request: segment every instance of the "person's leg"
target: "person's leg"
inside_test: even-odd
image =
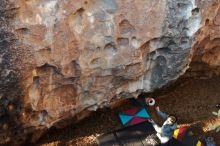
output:
[[[156,134],[151,134],[147,136],[145,140],[146,141],[145,145],[146,144],[150,146],[160,146],[160,141],[158,137],[157,138]]]
[[[169,144],[167,143],[163,143],[165,144],[160,144],[160,146],[169,146]]]

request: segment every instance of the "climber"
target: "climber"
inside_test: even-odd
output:
[[[148,120],[153,126],[157,133],[152,136],[152,134],[150,139],[154,138],[153,139],[153,145],[157,146],[161,145],[159,146],[168,146],[168,143],[169,141],[172,137],[174,132],[177,127],[177,122],[176,124],[177,119],[176,117],[171,115],[167,115],[167,114],[160,111],[159,107],[156,107],[156,109],[158,116],[160,116],[164,121],[165,119],[165,121],[162,126],[163,127],[160,127],[151,119]],[[146,141],[150,140],[148,139],[150,138],[146,138]]]

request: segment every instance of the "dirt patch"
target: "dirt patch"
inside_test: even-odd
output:
[[[151,95],[157,98],[157,104],[160,106],[161,110],[171,114],[175,114],[178,118],[179,126],[184,125],[191,125],[194,129],[195,134],[202,138],[206,136],[213,136],[218,146],[220,144],[220,134],[213,131],[209,131],[207,127],[210,124],[220,124],[220,119],[218,119],[212,115],[212,111],[217,111],[216,104],[220,102],[220,78],[214,78],[207,80],[187,79],[183,79],[179,80],[177,85],[171,88],[155,93]],[[39,140],[36,146],[83,146],[96,145],[96,137],[101,134],[120,128],[120,124],[116,116],[116,112],[126,109],[130,108],[132,105],[128,102],[124,101],[123,106],[119,106],[112,110],[107,108],[98,111],[91,114],[90,116],[79,123],[74,125],[71,125],[63,129],[52,129],[44,136]],[[150,108],[149,111],[152,113],[152,117],[156,119],[156,121],[160,122],[155,116],[154,109]]]

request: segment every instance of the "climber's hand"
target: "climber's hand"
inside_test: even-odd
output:
[[[148,122],[153,123],[155,123],[152,119],[148,119]]]
[[[160,110],[159,106],[158,106],[154,109],[159,112]]]

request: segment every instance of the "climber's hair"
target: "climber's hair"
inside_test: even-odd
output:
[[[177,117],[174,115],[170,115],[169,114],[168,119],[169,117],[172,123],[173,124],[177,122]]]

